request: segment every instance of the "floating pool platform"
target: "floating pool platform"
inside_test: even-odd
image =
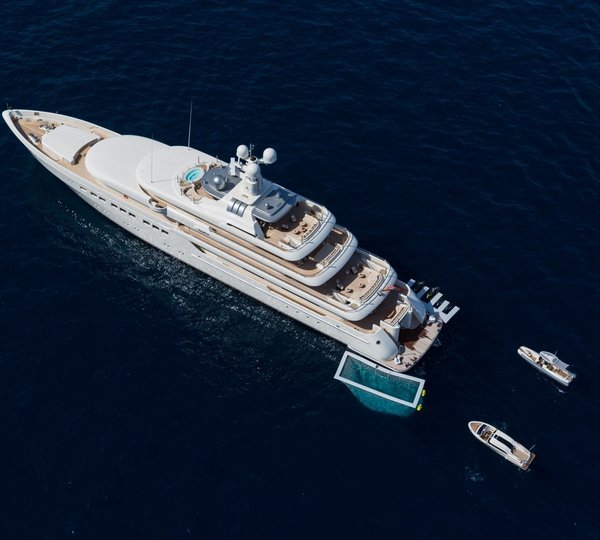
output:
[[[358,400],[367,407],[375,411],[402,416],[406,416],[422,408],[422,403],[425,392],[424,388],[425,380],[391,370],[350,351],[345,351],[334,378],[346,384]]]

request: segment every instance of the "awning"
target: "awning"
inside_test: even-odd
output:
[[[72,164],[81,150],[87,145],[92,143],[98,141],[100,137],[90,132],[66,125],[60,125],[42,136],[42,145],[48,150],[59,157]]]

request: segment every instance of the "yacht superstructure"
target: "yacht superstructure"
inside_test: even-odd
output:
[[[3,116],[10,129],[39,162],[94,208],[131,233],[192,266],[285,314],[343,343],[364,357],[397,372],[409,370],[434,343],[442,327],[459,309],[441,300],[441,293],[423,301],[396,273],[387,261],[359,247],[353,234],[338,223],[327,208],[263,177],[261,167],[274,163],[277,157],[274,149],[266,149],[260,158],[244,145],[238,147],[234,158],[226,162],[189,147],[172,146],[140,136],[119,134],[91,123],[62,115],[37,110],[5,110]]]

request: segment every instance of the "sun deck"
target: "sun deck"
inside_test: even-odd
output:
[[[274,222],[267,222],[259,218],[257,220],[264,235],[264,241],[273,246],[286,250],[300,247],[318,231],[325,218],[324,211],[317,205],[304,199],[300,199],[278,220]],[[226,168],[218,162],[195,165],[194,168],[203,171],[198,179],[190,182],[183,175],[179,180],[179,185],[182,194],[195,204],[205,199],[212,200],[220,200],[227,193],[236,187],[239,182],[239,178],[230,176]],[[222,188],[223,193],[216,191],[207,177],[219,173],[223,170],[223,176],[226,187]],[[259,206],[254,206],[255,213]],[[262,198],[260,204],[264,204]],[[298,197],[294,193],[294,198]]]

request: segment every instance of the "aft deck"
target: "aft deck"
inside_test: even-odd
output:
[[[399,341],[404,348],[404,351],[400,351],[398,357],[383,364],[391,370],[401,372],[405,372],[411,369],[425,354],[435,343],[443,326],[443,321],[437,320],[434,322],[422,325],[413,330],[400,330]]]
[[[357,250],[343,268],[329,281],[318,289],[322,292],[332,295],[341,303],[348,305],[354,304],[359,305],[365,303],[375,294],[379,293],[387,275],[391,270],[389,265],[378,264],[378,262],[365,254],[362,250]]]
[[[269,223],[261,222],[261,226],[266,241],[271,244],[278,247],[289,247],[296,248],[303,244],[318,230],[323,219],[321,211],[318,207],[310,203],[305,200],[301,200],[283,217],[278,221],[274,223]]]

